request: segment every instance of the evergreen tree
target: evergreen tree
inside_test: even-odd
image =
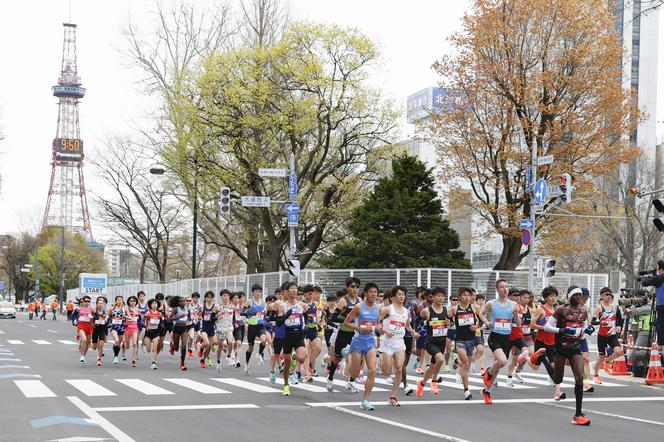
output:
[[[448,220],[443,219],[441,203],[434,188],[434,180],[432,169],[428,169],[424,163],[412,157],[402,156],[392,162],[392,176],[380,180],[364,203],[354,210],[348,227],[350,235],[348,239],[334,246],[332,255],[320,261],[324,266],[335,268],[405,268],[428,267],[451,268],[469,268],[470,264],[464,257],[464,252],[453,250],[459,247],[458,234],[450,228]]]

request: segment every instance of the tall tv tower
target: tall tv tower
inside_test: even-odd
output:
[[[65,226],[70,232],[82,234],[89,241],[93,241],[84,182],[83,167],[84,154],[83,141],[80,137],[78,101],[85,95],[85,88],[81,87],[81,82],[77,70],[76,45],[76,24],[64,23],[64,34],[62,64],[58,84],[52,87],[53,95],[59,98],[56,136],[52,145],[52,171],[46,207],[41,228]]]

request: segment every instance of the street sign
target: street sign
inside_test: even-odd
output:
[[[531,231],[529,230],[522,230],[521,235],[521,239],[522,243],[524,246],[528,246],[530,244],[531,240]]]
[[[530,192],[531,182],[532,172],[531,165],[527,165],[526,167],[525,184],[526,192]]]
[[[299,220],[299,213],[300,207],[299,203],[295,202],[289,202],[284,204],[284,207],[287,215],[288,225],[290,227],[297,227]]]
[[[269,196],[241,196],[241,202],[242,206],[247,207],[270,207],[271,201]]]
[[[537,157],[537,165],[540,166],[552,164],[554,162],[554,158],[553,155],[547,155],[545,156]]]
[[[0,280],[0,292],[4,292],[5,290],[5,282],[4,280]]]
[[[546,182],[544,179],[540,179],[535,183],[533,195],[534,193],[535,204],[542,205],[545,201],[547,197],[548,193],[548,187]]]
[[[292,172],[289,176],[289,199],[293,200],[296,199],[297,195],[297,175],[293,173]]]
[[[543,262],[542,258],[538,258],[537,261],[537,278],[541,278],[543,273]]]
[[[97,296],[106,296],[107,280],[107,275],[105,274],[79,273],[79,299],[85,295],[89,295],[93,300],[93,304],[95,301]]]
[[[554,185],[549,188],[549,197],[551,198],[555,198],[560,196],[563,195],[563,192],[560,186],[558,185]]]
[[[286,177],[288,173],[287,169],[262,168],[259,168],[258,171],[259,176],[264,177]]]
[[[533,225],[531,220],[529,219],[522,219],[519,224],[519,228],[523,230],[531,230]]]

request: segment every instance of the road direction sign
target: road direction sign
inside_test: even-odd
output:
[[[270,207],[271,201],[270,196],[242,196],[241,199],[242,206],[247,207]]]
[[[522,219],[519,224],[519,228],[523,230],[531,230],[533,225],[531,220],[529,219]]]
[[[299,222],[299,215],[300,207],[299,203],[295,202],[289,202],[284,204],[284,207],[287,215],[288,223],[288,227],[296,227]]]
[[[544,179],[540,179],[535,183],[533,195],[534,193],[535,204],[542,205],[545,201],[547,197],[548,193],[548,187],[546,182]]]
[[[258,171],[259,176],[264,177],[286,177],[288,173],[288,170],[286,169],[264,168],[260,168]]]
[[[554,159],[553,155],[547,155],[545,156],[537,157],[537,165],[539,166],[548,165],[553,163]]]
[[[296,199],[297,195],[297,175],[292,173],[289,176],[289,199],[293,199],[292,200]]]
[[[522,243],[524,246],[528,246],[530,244],[531,240],[531,231],[529,230],[522,230],[521,235],[521,239]]]

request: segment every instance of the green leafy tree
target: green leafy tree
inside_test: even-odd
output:
[[[469,268],[470,264],[464,257],[464,253],[455,249],[459,247],[458,234],[450,228],[449,221],[443,218],[441,203],[434,188],[434,178],[431,169],[427,169],[425,164],[413,157],[404,156],[395,159],[392,163],[392,176],[380,180],[369,197],[352,212],[352,219],[349,224],[350,238],[334,246],[332,251],[332,255],[321,260],[321,264],[335,268],[405,268],[422,267]]]

